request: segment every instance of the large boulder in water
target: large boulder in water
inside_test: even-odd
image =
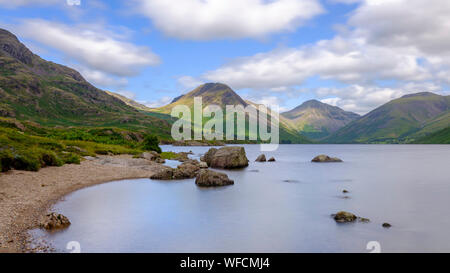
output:
[[[212,162],[213,157],[217,151],[217,149],[215,148],[210,148],[207,153],[206,153],[201,157],[201,161],[206,162],[208,165],[209,167],[211,164],[211,160]]]
[[[335,221],[340,223],[349,222],[353,222],[357,220],[358,218],[357,216],[351,213],[343,211],[341,211],[334,215],[334,217]]]
[[[221,148],[215,152],[212,156],[212,158],[209,163],[208,162],[210,154],[206,157],[205,155],[204,161],[208,163],[209,166],[215,168],[220,168],[227,169],[247,167],[249,162],[246,156],[245,149],[242,147],[235,147],[231,146],[229,147],[225,147]],[[206,154],[210,153],[210,151]]]
[[[260,154],[262,155],[258,156],[256,160],[254,161],[259,162],[266,162],[267,160],[266,161],[266,156],[264,154]]]
[[[202,187],[213,187],[230,185],[234,184],[234,181],[228,178],[226,174],[213,171],[209,170],[201,170],[197,176],[195,183],[199,186]]]
[[[48,230],[55,230],[67,228],[71,223],[67,217],[61,214],[53,213],[49,213],[51,214],[46,215],[45,219],[41,222],[40,226],[45,229]]]
[[[321,163],[332,162],[343,162],[342,160],[336,157],[330,157],[326,155],[318,155],[320,156],[316,156],[312,161],[313,162]]]

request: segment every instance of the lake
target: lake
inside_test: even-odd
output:
[[[66,230],[51,234],[38,230],[32,231],[33,236],[45,238],[58,251],[65,252],[67,242],[78,241],[83,252],[369,252],[365,246],[373,240],[380,244],[382,252],[450,252],[450,217],[448,213],[450,206],[450,145],[281,145],[277,151],[265,153],[267,158],[274,156],[277,161],[273,163],[258,163],[254,161],[260,153],[260,145],[243,145],[250,161],[249,167],[239,170],[225,171],[235,182],[233,186],[205,189],[197,187],[193,179],[178,181],[156,181],[148,179],[128,180],[103,184],[80,190],[69,195],[54,206],[54,210],[67,216],[73,224]],[[330,215],[343,210],[371,219],[370,223],[337,224]],[[193,158],[198,158],[211,147],[182,147],[162,146],[164,151],[193,151]],[[344,159],[344,163],[311,163],[311,159],[320,154],[326,154]],[[390,229],[382,228],[384,221],[393,225]]]

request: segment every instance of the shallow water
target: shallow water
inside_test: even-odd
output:
[[[221,188],[203,189],[196,187],[194,179],[179,181],[153,181],[148,179],[130,180],[104,184],[80,190],[71,194],[54,206],[54,210],[68,216],[73,224],[67,230],[51,234],[37,230],[32,232],[35,237],[43,237],[59,251],[66,251],[66,244],[71,241],[79,241],[82,252],[370,252],[366,248],[368,241],[380,242],[382,252],[450,252],[450,217],[447,212],[450,207],[450,145],[281,145],[276,152],[266,153],[267,158],[274,156],[277,161],[273,163],[259,163],[253,162],[260,153],[258,145],[244,145],[251,165],[243,170],[225,171],[235,181],[235,185]],[[371,223],[338,224],[329,216],[341,210],[345,210],[370,219]],[[309,162],[313,157],[323,153],[342,158],[346,162],[318,164]],[[182,147],[163,146],[164,151],[194,151],[194,158],[207,151],[210,147]],[[389,222],[394,226],[389,229],[381,228],[383,222]],[[344,199],[343,189],[349,190],[348,199]]]

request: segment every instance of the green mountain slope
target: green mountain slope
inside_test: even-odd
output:
[[[164,138],[170,138],[170,124],[162,119],[144,114],[105,92],[96,88],[89,83],[76,71],[67,67],[47,61],[34,54],[19,41],[16,36],[5,30],[0,29],[0,116],[15,118],[19,120],[29,120],[47,126],[111,126],[128,129],[141,130],[158,135]]]
[[[180,105],[185,105],[192,109],[194,106],[194,97],[202,97],[203,108],[212,104],[221,106],[225,113],[226,105],[241,105],[245,107],[250,104],[256,106],[256,104],[244,100],[229,87],[227,85],[219,83],[206,83],[196,88],[190,92],[174,99],[171,104],[151,110],[155,113],[166,114],[170,114],[173,107]],[[280,116],[280,143],[311,143],[311,141],[299,133],[286,122],[283,117]],[[246,122],[246,134],[248,134],[248,119]],[[207,118],[202,120],[206,122]]]
[[[337,107],[326,104],[316,100],[310,100],[297,107],[290,111],[282,113],[282,116],[290,121],[294,128],[309,138],[320,139],[327,136],[360,117],[359,115],[354,113],[345,111]]]
[[[423,92],[402,97],[385,104],[339,130],[331,136],[325,139],[326,142],[337,143],[388,143],[409,142],[413,141],[416,136],[422,135],[427,132],[439,130],[449,126],[450,122],[448,114],[450,107],[450,96],[441,96],[433,93]]]
[[[450,144],[450,126],[446,128],[430,134],[419,139],[413,142],[413,143],[422,144]]]

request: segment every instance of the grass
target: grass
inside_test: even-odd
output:
[[[173,160],[177,158],[179,156],[176,153],[172,152],[162,152],[161,154],[161,158],[168,160]]]
[[[104,155],[109,154],[115,155],[120,154],[127,154],[136,155],[145,151],[154,151],[161,152],[158,143],[158,138],[154,136],[115,128],[96,128],[92,129],[80,128],[59,129],[42,127],[31,123],[22,123],[12,119],[0,118],[0,169],[3,173],[12,169],[31,171],[37,171],[43,167],[52,166],[61,166],[65,164],[80,164],[83,156],[94,156],[98,154]]]

